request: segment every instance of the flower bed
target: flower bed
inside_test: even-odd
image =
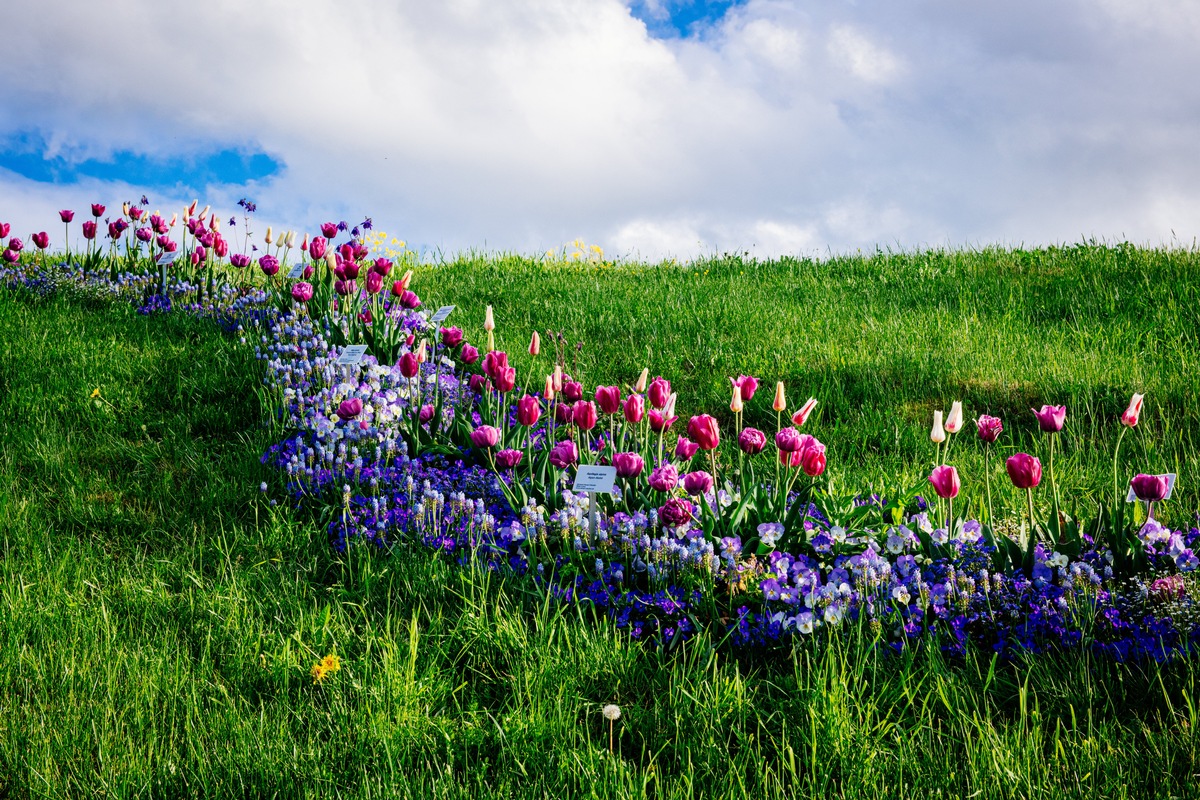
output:
[[[1018,453],[1004,463],[1011,487],[1024,494],[1025,515],[1017,520],[993,517],[990,460],[982,480],[987,499],[980,521],[954,515],[963,480],[949,456],[965,426],[961,404],[934,416],[929,479],[886,495],[834,496],[822,482],[830,452],[804,428],[819,400],[792,407],[782,382],[769,393],[750,375],[730,379],[730,425],[702,412],[682,423],[669,381],[644,370],[626,385],[586,387],[570,375],[567,341],[531,335],[528,349],[537,371],[521,375],[496,344],[496,323],[488,309],[485,341],[473,346],[458,328],[437,323],[393,259],[373,257],[359,230],[338,244],[345,227],[330,223],[300,243],[300,262],[286,268],[296,237],[266,238],[266,252],[233,254],[217,223],[193,206],[184,211],[181,241],[171,239],[172,223],[131,206],[109,227],[110,251],[92,247],[63,263],[47,264],[48,236],[36,236],[37,258],[23,257],[21,240],[6,239],[4,281],[45,293],[66,287],[129,300],[143,313],[193,313],[213,317],[257,347],[280,438],[263,459],[278,470],[290,498],[324,516],[332,546],[432,547],[463,563],[515,572],[565,602],[587,603],[637,639],[668,647],[704,628],[740,647],[769,646],[795,637],[864,636],[884,647],[933,646],[954,654],[971,645],[1001,654],[1087,648],[1117,659],[1165,659],[1189,651],[1200,632],[1192,597],[1197,529],[1169,530],[1153,516],[1172,488],[1165,476],[1118,474],[1120,438],[1137,424],[1144,398],[1134,394],[1114,448],[1113,492],[1090,520],[1073,520],[1064,509],[1053,472],[1054,440],[1067,423],[1067,409],[1049,404],[1032,413],[1044,434],[1046,466],[1034,454]],[[616,475],[611,494],[572,491],[580,467],[610,466]],[[743,425],[745,408],[768,400],[777,421],[773,433]],[[976,439],[989,453],[1004,431],[999,420],[984,413],[975,422]],[[366,345],[361,362],[338,364],[351,345]],[[179,267],[153,264],[173,251],[185,254]]]

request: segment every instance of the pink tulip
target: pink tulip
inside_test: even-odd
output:
[[[631,478],[639,476],[644,471],[644,460],[639,454],[631,452],[622,452],[614,454],[612,461],[618,476],[625,478]]]
[[[699,445],[682,436],[678,438],[674,453],[676,459],[682,462],[685,462],[691,459],[699,449]]]
[[[49,245],[49,234],[43,231],[44,232],[34,233],[31,238],[35,245],[40,249],[45,250]]]
[[[486,425],[482,425],[472,431],[470,435],[471,440],[475,447],[482,449],[489,449],[496,446],[500,439],[500,431],[495,427]]]
[[[793,414],[792,419],[793,424],[799,427],[805,423],[819,402],[814,398],[809,398],[801,408]]]
[[[464,363],[469,365],[475,363],[479,357],[478,349],[469,344],[464,344],[460,353],[460,357],[463,362]]]
[[[509,470],[513,469],[523,460],[523,454],[520,450],[512,449],[506,449],[498,452],[495,457],[497,465],[500,469]]]
[[[456,327],[443,327],[439,329],[441,337],[442,345],[449,347],[455,347],[463,341],[463,331]]]
[[[313,261],[319,261],[323,260],[326,252],[326,240],[317,236],[310,242],[308,250],[309,255]]]
[[[383,284],[383,276],[373,271],[368,273],[365,282],[365,287],[368,293],[372,295],[378,294],[382,290]]]
[[[268,255],[264,255],[259,260],[259,266],[265,275],[272,277],[278,273],[280,268],[278,260],[272,256]]]
[[[983,414],[976,420],[977,428],[978,438],[988,444],[994,444],[1003,430],[1003,426],[1002,422],[999,418]]]
[[[742,375],[736,379],[730,378],[733,387],[739,389],[741,399],[745,402],[750,402],[760,383],[757,378]]]
[[[508,367],[499,370],[493,379],[497,392],[506,393],[514,389],[516,380],[516,370],[512,367]]]
[[[762,452],[766,444],[766,437],[764,433],[754,428],[745,427],[739,435],[738,440],[739,448],[748,455],[755,455]]]
[[[578,450],[574,442],[570,440],[565,440],[554,447],[551,451],[549,458],[552,465],[559,469],[564,469],[578,462],[579,456]]]
[[[640,395],[635,394],[629,396],[624,403],[624,417],[629,423],[638,424],[643,420],[645,412],[645,403],[644,398]]]
[[[660,467],[652,471],[649,480],[650,485],[654,490],[662,492],[669,492],[675,489],[678,483],[679,477],[677,469],[673,466],[668,464]]]
[[[651,409],[648,413],[649,423],[652,430],[657,433],[661,433],[670,428],[673,423],[679,418],[675,416],[665,417],[659,410]]]
[[[955,467],[946,465],[942,465],[935,468],[928,479],[937,495],[943,499],[952,499],[958,495],[961,487],[960,478]]]
[[[599,406],[601,411],[606,414],[617,414],[621,409],[621,392],[618,386],[600,387],[596,388],[595,397],[596,402]]]
[[[419,422],[423,424],[429,422],[434,417],[435,411],[435,407],[431,404],[424,404],[420,409],[418,415]]]
[[[1137,498],[1145,502],[1157,502],[1162,500],[1166,497],[1169,487],[1168,476],[1161,475],[1137,474],[1131,480],[1130,484]]]
[[[707,452],[716,449],[720,444],[719,426],[717,420],[710,415],[702,414],[691,418],[688,425],[688,437],[697,443],[701,449]]]
[[[341,402],[336,411],[338,417],[345,421],[358,417],[364,407],[361,399],[356,397],[347,399]]]
[[[663,524],[673,527],[679,527],[685,525],[693,519],[692,504],[681,498],[671,498],[659,510],[659,518]]]
[[[826,467],[826,450],[824,445],[814,439],[808,447],[801,451],[801,468],[808,477],[815,478],[822,474]]]
[[[1134,393],[1128,407],[1122,415],[1120,419],[1121,423],[1129,427],[1133,427],[1137,425],[1142,407],[1144,394]]]
[[[598,416],[596,404],[590,401],[586,401],[580,400],[574,404],[572,415],[574,423],[581,429],[585,431],[591,431],[596,425],[598,420]]]
[[[415,377],[418,373],[420,369],[420,365],[415,354],[410,351],[402,355],[398,362],[402,376],[410,379]]]
[[[653,408],[662,410],[664,408],[671,393],[670,382],[659,376],[650,383],[648,391],[648,398]]]
[[[540,419],[541,413],[541,408],[537,396],[526,395],[517,402],[517,420],[520,425],[527,427],[532,427]]]
[[[304,282],[298,282],[291,288],[291,293],[296,302],[305,303],[312,299],[314,291],[313,287],[310,283]]]
[[[684,476],[683,481],[684,489],[689,495],[696,496],[705,494],[711,490],[713,486],[713,480],[712,475],[705,471],[694,471]]]

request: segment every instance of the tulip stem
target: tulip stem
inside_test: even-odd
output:
[[[985,487],[987,496],[988,508],[988,522],[989,526],[994,526],[994,516],[990,486],[990,458],[991,444],[985,446]]]
[[[1112,513],[1110,520],[1115,519],[1115,515],[1118,505],[1121,501],[1119,471],[1119,453],[1121,444],[1124,436],[1128,428],[1122,425],[1118,438],[1114,452],[1113,465],[1114,487],[1114,503]]]
[[[1036,538],[1036,530],[1034,520],[1034,508],[1032,492],[1032,488],[1027,488],[1027,500],[1029,523],[1029,535],[1031,538]]]

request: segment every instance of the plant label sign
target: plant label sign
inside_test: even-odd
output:
[[[176,261],[179,255],[180,251],[177,250],[173,251],[165,251],[161,253],[155,263],[160,266],[164,266],[172,264]]]
[[[294,265],[287,274],[287,279],[297,279],[303,276],[305,265],[304,263],[299,263]]]
[[[367,350],[367,345],[352,345],[346,347],[339,356],[336,362],[337,365],[346,366],[359,364]]]
[[[1167,480],[1167,490],[1163,500],[1169,499],[1173,493],[1173,489],[1177,476],[1174,472],[1156,477],[1165,477]],[[1131,485],[1128,492],[1126,502],[1136,502],[1138,499]]]
[[[578,466],[576,478],[572,488],[573,492],[606,493],[611,493],[613,488],[616,475],[616,468],[612,466]]]
[[[455,310],[456,306],[452,305],[440,307],[429,320],[430,324],[439,324],[445,321],[451,313]]]

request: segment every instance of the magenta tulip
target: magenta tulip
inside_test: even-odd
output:
[[[520,464],[523,458],[523,454],[520,450],[512,449],[506,449],[498,452],[495,457],[496,461],[498,467],[505,470],[511,470]]]
[[[1169,484],[1167,475],[1138,474],[1132,478],[1130,484],[1136,497],[1145,502],[1157,502],[1163,500],[1167,495]]]
[[[1043,405],[1040,410],[1036,410],[1031,409],[1038,421],[1040,427],[1043,432],[1051,433],[1060,432],[1064,427],[1066,415],[1066,406],[1057,406]]]
[[[657,433],[661,433],[668,429],[678,418],[677,416],[665,417],[659,410],[651,409],[648,413],[649,423],[652,430]]]
[[[1006,459],[1006,469],[1014,487],[1022,489],[1030,489],[1037,486],[1040,482],[1042,474],[1041,462],[1034,456],[1024,453],[1018,453]]]
[[[314,288],[310,283],[304,282],[299,282],[292,286],[291,291],[292,296],[297,302],[306,303],[313,298]]]
[[[251,256],[236,253],[230,256],[230,264],[235,267],[242,268],[248,267],[251,262]]]
[[[801,460],[800,467],[809,478],[816,478],[822,474],[826,467],[826,449],[824,445],[813,438],[811,443],[801,451]]]
[[[356,397],[344,400],[339,405],[336,411],[338,417],[345,421],[358,417],[364,407],[361,399]]]
[[[475,363],[479,357],[478,349],[469,344],[464,344],[460,353],[460,357],[463,363],[470,365]]]
[[[398,363],[402,376],[409,379],[414,378],[418,373],[420,369],[420,363],[414,353],[410,351],[402,355]]]
[[[748,427],[743,429],[738,438],[738,444],[740,449],[748,455],[755,455],[762,452],[766,444],[766,437],[764,433],[754,428]]]
[[[435,412],[435,407],[431,404],[424,404],[420,409],[418,415],[419,422],[423,424],[428,422],[433,419]]]
[[[624,417],[629,423],[636,424],[640,423],[643,419],[645,414],[645,399],[640,395],[635,394],[629,396],[624,403]]]
[[[742,399],[745,403],[751,400],[759,385],[759,382],[757,378],[742,375],[735,379],[730,378],[733,387],[738,389]]]
[[[671,386],[669,382],[660,376],[654,379],[649,386],[648,391],[648,399],[653,407],[660,410],[665,408],[671,392]]]
[[[694,471],[685,475],[683,479],[683,485],[685,490],[689,495],[696,496],[705,494],[711,490],[713,486],[713,480],[712,475],[705,471]]]
[[[368,293],[372,295],[378,294],[382,290],[383,284],[383,277],[375,272],[369,272],[365,281],[365,287]]]
[[[269,277],[272,277],[278,273],[280,268],[279,262],[275,257],[268,255],[264,255],[259,260],[259,266],[263,273]]]
[[[621,393],[619,386],[601,386],[596,389],[595,396],[595,400],[602,412],[606,414],[617,414],[621,409]]]
[[[376,273],[385,278],[389,273],[393,266],[393,262],[386,258],[376,258],[372,265],[371,271]]]
[[[669,492],[675,489],[678,484],[679,478],[678,470],[673,466],[668,464],[660,467],[652,471],[649,480],[650,486],[657,491],[664,492]]]
[[[775,438],[776,447],[781,451],[790,453],[799,451],[803,447],[804,441],[803,435],[799,431],[792,427],[780,429]]]
[[[45,250],[49,245],[49,234],[43,231],[44,232],[34,233],[31,238],[35,245],[40,249]]]
[[[475,447],[483,449],[488,449],[496,446],[500,439],[501,433],[497,428],[487,425],[482,425],[472,431],[470,435],[471,440]]]
[[[60,220],[64,223],[69,223],[73,221],[74,217],[74,212],[71,210],[64,210],[59,211],[60,216]]]
[[[526,395],[518,401],[516,414],[518,423],[526,427],[531,427],[537,423],[541,415],[541,409],[538,397],[531,395]]]
[[[942,465],[935,468],[928,479],[937,495],[943,499],[952,499],[958,495],[961,487],[960,478],[955,467],[947,465]]]
[[[573,441],[569,440],[565,440],[554,447],[550,452],[549,459],[552,465],[559,469],[564,469],[578,462],[579,456],[578,449]]]
[[[691,417],[688,426],[688,437],[697,443],[701,449],[707,452],[716,449],[720,444],[719,425],[715,418],[706,414]]]
[[[103,215],[106,209],[106,206],[101,204],[91,204],[91,212],[96,219],[97,219]]]
[[[596,426],[598,419],[597,405],[593,402],[580,400],[574,404],[572,412],[572,418],[575,424],[581,429],[585,431],[590,431]]]
[[[699,449],[699,445],[682,436],[678,438],[674,452],[675,458],[682,462],[688,461],[696,454]]]
[[[692,504],[681,498],[671,498],[659,510],[659,518],[663,524],[674,527],[679,527],[685,525],[693,519]]]
[[[460,328],[454,327],[441,327],[439,331],[443,345],[449,347],[454,347],[461,343],[464,337],[463,332]]]
[[[336,238],[338,231],[338,224],[331,222],[321,224],[320,228],[324,237],[329,240]]]
[[[565,401],[572,404],[582,400],[583,394],[583,387],[581,382],[567,380],[563,383],[562,395]]]
[[[625,478],[631,478],[639,476],[644,471],[644,460],[639,454],[631,452],[622,452],[614,454],[612,461],[618,476]]]
[[[0,239],[4,239],[8,237],[11,230],[11,226],[10,223],[0,223]]]
[[[94,240],[97,232],[97,225],[95,221],[85,221],[82,225],[82,229],[83,235],[86,240]]]
[[[493,378],[496,390],[501,393],[506,393],[514,389],[516,380],[516,371],[514,367],[510,367],[499,370]]]
[[[1003,430],[1003,426],[1002,422],[999,418],[983,414],[976,420],[977,428],[978,438],[988,444],[994,444]]]

